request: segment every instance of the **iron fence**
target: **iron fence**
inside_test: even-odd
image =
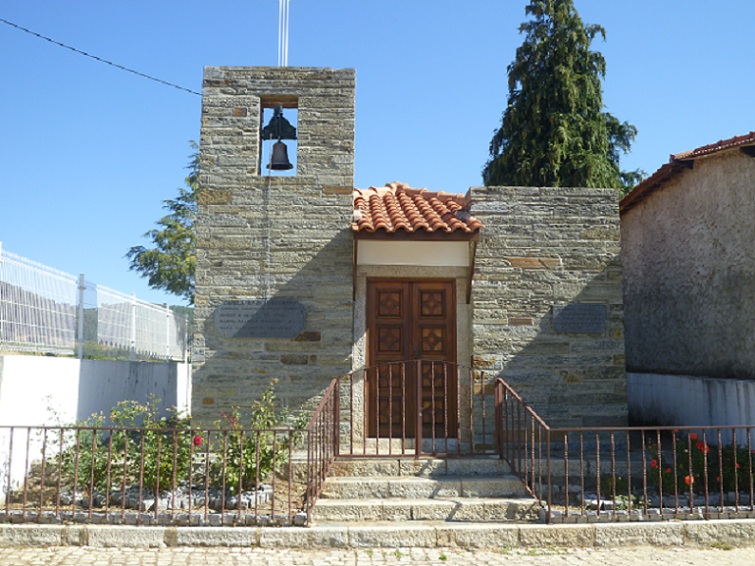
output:
[[[426,360],[412,360],[387,363],[358,370],[341,378],[341,422],[345,424],[346,434],[342,435],[338,454],[345,457],[422,456],[443,456],[448,457],[495,453],[493,418],[494,414],[494,396],[492,385],[485,373],[450,362]]]
[[[755,517],[754,426],[727,426],[556,428],[549,427],[501,378],[496,383],[496,414],[498,450],[534,497],[545,507],[547,522],[618,521],[705,518]]]
[[[12,522],[129,524],[136,525],[276,525],[305,524],[304,503],[306,484],[296,469],[299,464],[293,455],[309,442],[311,431],[286,428],[255,429],[139,428],[76,426],[0,427],[0,521]]]
[[[454,365],[442,364],[424,370],[424,375],[453,380],[463,374],[469,381],[460,381],[455,427],[438,426],[437,405],[451,406],[447,393],[436,396],[418,387],[419,411],[393,421],[392,410],[373,418],[378,437],[359,436],[370,428],[358,406],[369,407],[369,369],[332,380],[305,428],[206,428],[193,426],[190,421],[162,421],[158,427],[67,426],[0,427],[0,521],[52,523],[73,522],[148,525],[307,525],[336,457],[419,456],[453,456],[494,452],[503,457],[544,509],[547,522],[631,521],[702,518],[755,517],[755,426],[552,428],[500,378],[495,379],[491,401],[483,374],[459,372]],[[398,423],[402,428],[413,419],[422,442],[412,444],[410,434],[400,435],[396,443],[380,444],[380,428]],[[422,373],[422,366],[414,362],[374,373],[393,385],[409,382],[409,366]],[[482,425],[483,408],[493,408],[494,426]],[[467,418],[460,403],[465,403],[477,415]],[[383,408],[397,401],[383,396]]]
[[[187,360],[187,316],[176,313],[166,306],[155,305],[86,280],[83,275],[76,277],[4,250],[0,244],[0,351],[86,356],[100,358],[140,360]]]
[[[144,427],[80,426],[0,427],[0,521],[51,523],[73,522],[144,525],[234,525],[307,525],[328,473],[338,452],[339,436],[339,379],[334,379],[305,427],[243,428],[233,416],[228,421],[230,428],[204,428],[192,426],[188,419],[163,420]]]

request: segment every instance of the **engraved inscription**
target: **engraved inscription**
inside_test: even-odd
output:
[[[272,299],[267,301],[260,299],[249,300],[229,301],[218,306],[214,313],[214,323],[220,334],[226,337],[241,338],[295,338],[304,330],[306,323],[306,310],[303,304],[293,299]]]
[[[595,334],[605,332],[607,323],[607,309],[606,305],[587,304],[574,304],[570,305],[553,305],[553,324],[554,332],[559,333],[576,333]]]

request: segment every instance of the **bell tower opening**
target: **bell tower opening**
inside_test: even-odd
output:
[[[298,97],[292,96],[261,97],[260,103],[261,117],[259,162],[257,170],[261,176],[297,176],[298,160]]]

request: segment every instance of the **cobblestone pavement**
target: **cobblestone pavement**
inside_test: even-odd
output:
[[[306,550],[297,549],[183,548],[135,549],[72,547],[54,548],[0,548],[0,565],[5,566],[230,566],[253,565],[278,566],[338,566],[399,565],[406,564],[429,565],[490,566],[504,564],[514,564],[548,566],[595,566],[599,565],[638,566],[668,565],[681,566],[743,566],[755,563],[755,548],[720,549],[716,548],[689,548],[625,547],[618,549],[523,549],[492,551],[435,548]]]

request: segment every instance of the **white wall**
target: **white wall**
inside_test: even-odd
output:
[[[28,457],[31,462],[40,454],[41,444],[40,436],[26,428],[41,425],[69,424],[85,419],[93,413],[102,412],[107,415],[112,407],[122,400],[147,401],[151,392],[161,399],[159,407],[164,412],[171,406],[190,414],[191,384],[191,364],[168,362],[135,362],[88,360],[34,356],[0,355],[0,503],[4,502],[10,476],[11,489],[21,485],[24,479],[28,445]],[[11,443],[14,449],[9,459]],[[12,430],[4,427],[17,427]]]
[[[726,425],[755,425],[755,382],[748,380],[718,379],[702,377],[634,373],[627,373],[629,412],[633,420],[655,424],[672,426],[701,425],[721,426]]]
[[[174,406],[185,412],[190,412],[190,364],[170,362],[137,362],[90,360],[34,356],[6,355],[0,357],[0,426],[32,426],[44,424],[53,424],[54,416],[51,411],[56,412],[61,422],[66,423],[84,419],[93,413],[101,411],[107,414],[116,403],[123,400],[147,401],[149,393],[154,393],[161,401],[160,408],[164,410]]]
[[[459,242],[453,241],[447,242],[374,240],[358,240],[357,245],[357,265],[374,265],[383,266],[394,265],[417,266],[443,266],[466,267],[470,266],[470,242],[464,241]]]

